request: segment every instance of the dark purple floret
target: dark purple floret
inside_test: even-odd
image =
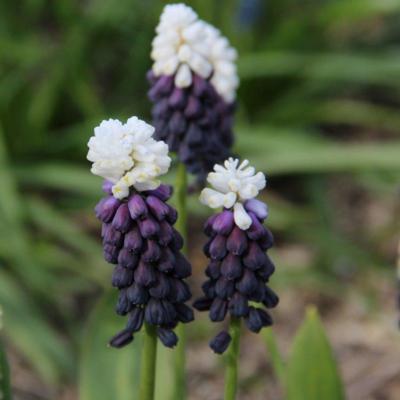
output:
[[[161,184],[159,187],[153,190],[145,192],[147,194],[149,194],[157,197],[164,202],[168,201],[172,195],[173,193],[172,187],[169,185]]]
[[[213,301],[211,306],[209,315],[211,320],[214,322],[220,321],[224,320],[225,317],[227,312],[227,301],[221,299],[217,297],[213,300]]]
[[[155,138],[165,141],[169,146],[170,150],[177,153],[181,161],[185,163],[189,172],[203,179],[216,163],[220,163],[230,155],[230,149],[233,143],[233,136],[232,129],[234,112],[235,108],[234,104],[229,104],[217,93],[209,80],[193,75],[192,85],[186,88],[179,88],[174,86],[174,76],[165,76],[155,77],[154,74],[149,74],[149,82],[151,86],[147,96],[153,103],[152,113],[153,124],[156,128]]]
[[[224,331],[223,331],[219,333],[209,342],[210,347],[215,353],[220,354],[224,353],[228,347],[231,341],[231,337],[228,332]]]
[[[222,260],[225,256],[227,252],[226,243],[226,239],[223,235],[219,235],[214,238],[210,244],[209,251],[211,259],[216,260]]]
[[[128,321],[126,328],[132,332],[136,332],[140,330],[143,324],[144,318],[144,309],[140,307],[136,307],[130,312],[129,316]]]
[[[155,325],[160,339],[167,347],[174,347],[178,340],[173,330],[179,322],[187,323],[193,320],[193,310],[184,303],[191,299],[191,292],[184,279],[191,275],[191,265],[181,253],[183,239],[173,226],[177,218],[176,210],[165,202],[172,196],[171,186],[161,185],[157,189],[144,192],[133,191],[127,198],[120,201],[111,196],[103,198],[96,207],[96,215],[103,222],[102,233],[104,256],[107,261],[116,265],[112,275],[112,285],[120,290],[115,312],[120,315],[126,315],[128,319],[126,328],[111,339],[110,345],[119,348],[125,346],[133,340],[133,333],[140,330],[144,322]],[[155,95],[162,95],[172,81],[167,80],[157,88]],[[111,190],[111,185],[105,181],[104,189],[108,194]]]
[[[176,346],[178,342],[178,338],[176,334],[171,330],[162,328],[159,328],[157,331],[158,336],[162,343],[167,347],[172,348]]]
[[[235,318],[242,318],[249,330],[257,333],[264,327],[272,325],[272,317],[260,307],[274,308],[279,300],[277,296],[267,285],[269,278],[273,274],[275,267],[265,251],[273,245],[273,238],[271,232],[261,224],[267,216],[267,207],[262,203],[255,200],[248,200],[245,205],[253,223],[246,231],[235,225],[232,210],[226,210],[209,218],[204,227],[205,234],[210,238],[204,247],[204,253],[210,260],[205,272],[208,278],[201,287],[205,296],[195,301],[193,305],[198,311],[208,311],[210,319],[215,322],[222,321],[228,316]],[[229,345],[230,338],[226,332],[222,332],[209,343],[211,347],[217,354],[225,351]],[[259,307],[254,307],[257,303]]]
[[[241,256],[247,250],[248,244],[248,240],[245,232],[239,228],[240,227],[235,226],[228,238],[227,241],[226,246],[227,244],[227,250],[232,254]]]
[[[109,345],[116,348],[121,348],[125,346],[133,341],[133,336],[132,331],[128,330],[129,329],[125,329],[118,333],[110,340]]]

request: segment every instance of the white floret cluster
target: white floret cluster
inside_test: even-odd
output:
[[[266,183],[265,175],[261,172],[256,172],[254,167],[250,166],[248,160],[244,160],[239,166],[239,159],[230,158],[224,162],[224,166],[218,164],[214,166],[214,171],[208,174],[207,180],[212,187],[203,189],[200,196],[200,201],[204,204],[212,208],[218,208],[223,207],[229,209],[233,208],[234,212],[234,219],[237,226],[244,230],[248,229],[251,225],[252,221],[243,205],[245,201],[255,198],[261,190],[265,187]]]
[[[205,79],[211,78],[211,82],[216,90],[226,102],[233,102],[239,82],[235,61],[237,57],[237,51],[231,47],[228,40],[222,36],[219,30],[204,21],[200,20],[192,8],[182,4],[166,5],[156,29],[157,34],[153,41],[152,46],[153,71],[156,76],[175,74],[175,86],[183,88],[190,86],[192,82],[192,74],[194,73]]]
[[[167,173],[170,166],[171,160],[168,154],[168,145],[161,141],[157,141],[153,138],[154,128],[150,125],[136,117],[130,117],[125,124],[115,119],[103,120],[99,126],[94,129],[94,135],[90,139],[88,143],[89,150],[86,158],[93,163],[91,170],[93,174],[100,176],[113,183],[112,192],[116,198],[121,199],[129,195],[129,191],[132,186],[139,191],[156,189],[160,184],[157,176]]]

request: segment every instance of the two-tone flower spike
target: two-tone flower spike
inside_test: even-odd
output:
[[[221,212],[210,217],[205,224],[204,230],[209,239],[204,248],[204,252],[210,260],[205,272],[208,278],[202,287],[205,296],[195,301],[194,307],[200,311],[209,311],[210,319],[214,322],[223,321],[227,315],[234,318],[243,319],[249,330],[258,332],[264,327],[272,325],[272,318],[264,308],[274,308],[278,302],[278,296],[266,285],[275,268],[266,251],[273,246],[272,233],[262,225],[268,214],[267,205],[255,198],[265,186],[266,182],[264,174],[260,172],[256,173],[246,160],[239,165],[239,160],[230,158],[223,165],[216,165],[213,172],[209,173],[207,180],[213,188],[206,188],[202,191],[200,199],[202,203],[214,209],[223,208]],[[217,353],[222,353],[228,348],[231,338],[228,332],[222,330],[210,343],[210,347]]]
[[[233,141],[232,126],[238,80],[235,62],[237,55],[235,50],[216,28],[198,18],[197,14],[189,7],[182,4],[166,5],[157,27],[151,55],[154,62],[148,76],[151,86],[149,97],[153,104],[152,114],[157,138],[167,142],[171,151],[177,152],[181,161],[186,164],[188,171],[204,179],[215,163],[222,162],[229,154]]]
[[[98,204],[95,209],[97,218],[102,221],[102,236],[105,261],[115,265],[112,277],[112,285],[120,290],[116,311],[119,315],[129,315],[126,327],[111,339],[110,345],[118,348],[124,346],[133,340],[133,334],[141,329],[144,322],[156,327],[158,337],[166,347],[174,347],[179,340],[173,330],[179,322],[185,323],[193,320],[193,310],[185,304],[191,297],[191,292],[185,280],[191,273],[191,266],[181,252],[184,240],[173,226],[177,219],[177,211],[167,203],[172,194],[172,187],[160,183],[158,176],[167,173],[171,161],[166,143],[153,139],[154,128],[133,116],[124,124],[117,120],[103,121],[95,130],[95,135],[89,139],[88,160],[93,161],[92,172],[106,179],[102,188],[107,194]]]

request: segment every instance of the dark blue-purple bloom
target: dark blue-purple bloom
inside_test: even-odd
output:
[[[207,279],[202,286],[204,296],[194,302],[194,307],[200,311],[209,311],[210,319],[215,322],[223,321],[228,316],[243,319],[247,328],[257,334],[264,327],[272,325],[273,321],[268,312],[262,308],[274,308],[278,303],[278,297],[267,284],[275,268],[271,260],[265,252],[273,245],[272,233],[262,225],[267,215],[267,207],[258,200],[253,199],[243,204],[251,220],[251,226],[244,231],[235,224],[232,210],[225,210],[218,214],[210,217],[205,225],[205,233],[210,238],[203,249],[210,261],[206,270]],[[223,353],[229,345],[231,338],[227,332],[221,331],[210,343],[210,347],[217,353]]]
[[[166,202],[172,194],[172,188],[166,185],[161,185],[155,190],[144,192],[138,192],[133,189],[128,197],[122,200],[117,200],[111,195],[101,200],[96,207],[96,215],[103,223],[102,232],[104,256],[107,261],[116,265],[112,275],[112,285],[119,290],[116,312],[120,315],[127,315],[128,321],[125,328],[110,340],[110,345],[117,348],[123,347],[132,341],[134,333],[140,330],[144,322],[157,326],[157,334],[163,344],[168,347],[174,347],[179,340],[173,330],[179,322],[187,323],[193,320],[193,310],[185,304],[191,297],[191,292],[184,279],[191,275],[191,265],[182,254],[183,239],[173,226],[177,218],[177,212]],[[110,193],[110,185],[106,183],[102,186],[105,192]]]
[[[151,87],[148,95],[153,104],[152,112],[153,124],[156,130],[155,137],[166,142],[170,150],[176,152],[182,162],[186,165],[189,172],[198,176],[203,179],[216,163],[220,162],[229,156],[233,140],[232,128],[235,103],[227,103],[216,91],[210,81],[194,74],[192,84],[185,88],[177,88],[174,84],[174,76],[165,76],[155,77],[153,73],[149,72],[148,76]]]

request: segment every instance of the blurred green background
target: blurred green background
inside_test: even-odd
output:
[[[400,2],[396,0],[187,0],[202,18],[218,26],[239,52],[238,64],[241,83],[239,91],[235,150],[266,173],[270,182],[264,196],[270,207],[269,225],[277,238],[273,257],[277,266],[272,285],[281,294],[282,304],[274,315],[284,354],[303,314],[305,303],[317,304],[339,359],[349,398],[396,399],[388,388],[400,366],[395,367],[367,392],[360,377],[369,363],[392,360],[396,333],[395,264],[399,215],[400,139]],[[134,383],[124,366],[132,360],[136,347],[117,353],[104,347],[108,336],[125,322],[112,314],[116,293],[110,290],[110,267],[103,261],[99,235],[100,227],[91,211],[101,195],[99,179],[90,175],[86,144],[95,126],[105,117],[126,118],[134,114],[149,120],[150,114],[145,75],[151,65],[149,53],[159,15],[166,2],[154,0],[25,0],[0,2],[0,288],[0,303],[4,316],[4,334],[8,348],[15,393],[19,399],[78,399],[122,399]],[[220,362],[206,350],[213,327],[202,316],[189,335],[189,356],[201,361],[189,362],[189,386],[193,399],[218,399],[214,391],[205,398],[199,387],[220,388],[220,377],[212,376]],[[251,340],[263,348],[261,337],[250,337],[244,361],[244,374],[240,399],[281,398],[271,373],[266,352],[254,367]],[[194,266],[193,285],[198,292],[204,260],[201,255],[200,227],[207,210],[199,207],[195,196],[191,201],[192,240],[191,255]],[[365,361],[356,366],[359,376],[346,370],[346,362],[356,355]],[[272,382],[264,388],[265,378]]]

